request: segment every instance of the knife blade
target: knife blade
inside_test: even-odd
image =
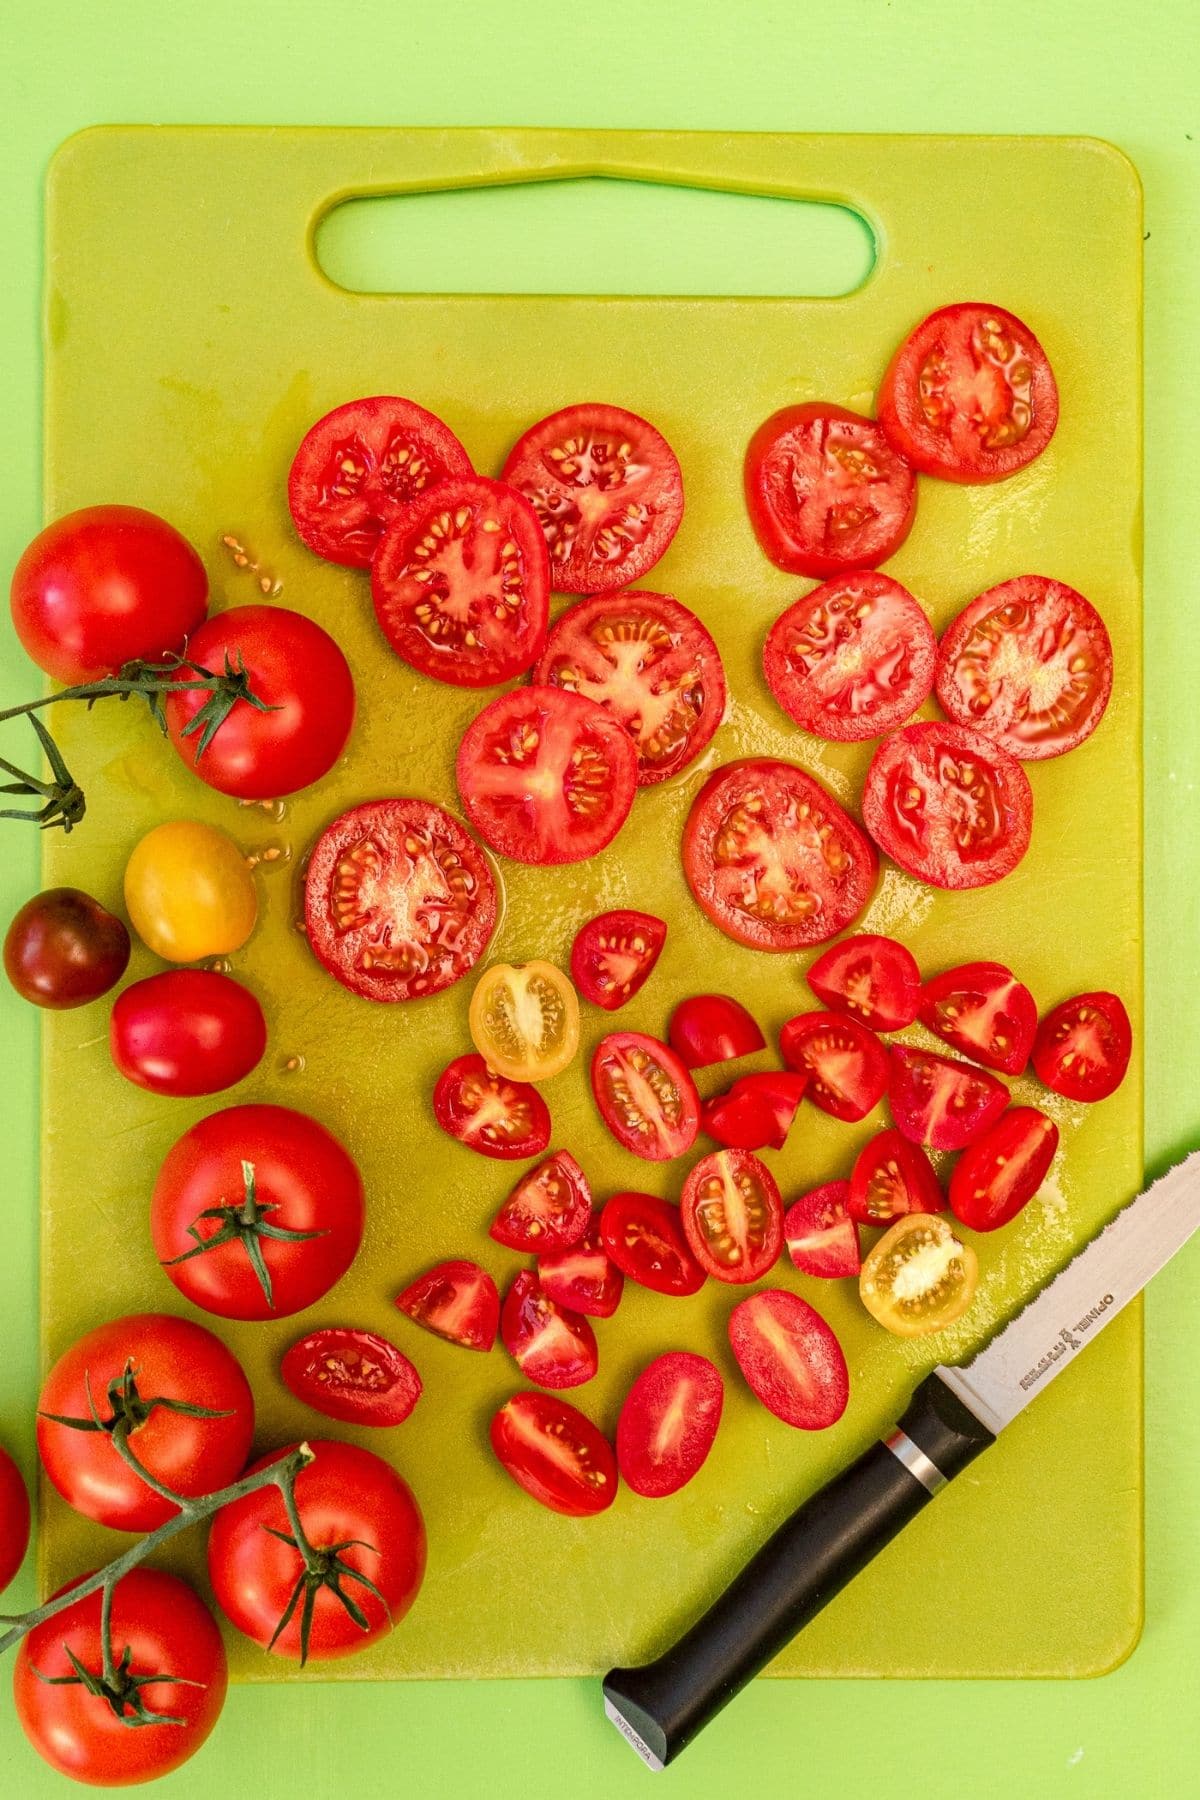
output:
[[[1200,1153],[1197,1149],[1132,1200],[964,1364],[939,1366],[920,1383],[898,1425],[791,1515],[689,1631],[653,1663],[611,1670],[602,1683],[606,1714],[650,1767],[661,1770],[950,1481],[993,1443],[998,1435],[1131,1301],[1200,1228]]]

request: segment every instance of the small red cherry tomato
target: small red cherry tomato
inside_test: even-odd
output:
[[[764,674],[776,701],[802,729],[832,741],[863,741],[902,725],[928,697],[933,687],[938,644],[929,619],[915,598],[897,582],[877,571],[858,571],[825,583],[789,606],[769,629],[764,648]]]
[[[489,1228],[491,1238],[510,1249],[531,1253],[568,1247],[581,1239],[591,1219],[592,1201],[590,1186],[579,1164],[568,1152],[558,1151],[520,1178]]]
[[[1009,1090],[993,1076],[959,1061],[899,1044],[891,1048],[888,1081],[889,1105],[897,1128],[910,1142],[945,1151],[959,1150],[985,1133],[1008,1105]]]
[[[862,804],[864,824],[881,850],[904,870],[931,885],[950,890],[977,888],[998,881],[1017,867],[1029,845],[1032,826],[1033,793],[1023,766],[999,745],[972,728],[939,721],[926,721],[906,726],[882,742],[868,768]]]
[[[432,1102],[437,1123],[449,1135],[483,1155],[502,1160],[520,1160],[539,1155],[547,1148],[551,1133],[551,1119],[545,1100],[534,1085],[501,1077],[489,1070],[481,1055],[474,1053],[455,1058],[439,1076]]]
[[[843,1352],[833,1330],[810,1305],[793,1293],[769,1288],[748,1297],[735,1306],[729,1320],[729,1335],[734,1354],[750,1388],[768,1409],[786,1423],[800,1429],[817,1430],[832,1426],[843,1415],[849,1395],[849,1376]]]
[[[919,1016],[928,1029],[971,1060],[1014,1076],[1022,1073],[1027,1065],[1037,1027],[1037,1009],[1030,991],[1001,963],[978,962],[957,967],[936,976],[924,985]]]
[[[857,1276],[861,1269],[861,1251],[857,1226],[849,1211],[849,1182],[833,1181],[803,1194],[788,1207],[784,1217],[784,1236],[791,1262],[802,1273],[824,1279]]]
[[[615,1498],[618,1485],[617,1466],[612,1447],[590,1420],[568,1403],[546,1392],[523,1392],[515,1395],[494,1415],[489,1432],[493,1451],[506,1472],[540,1504],[569,1517],[591,1517],[607,1509]]]
[[[734,1149],[707,1154],[694,1165],[685,1182],[680,1204],[681,1223],[692,1254],[706,1273],[726,1283],[743,1284],[757,1280],[774,1266],[783,1248],[783,1209],[778,1186],[766,1166],[750,1152]]]
[[[623,1404],[616,1435],[617,1458],[622,1480],[639,1496],[655,1498],[666,1497],[682,1489],[701,1468],[711,1449],[720,1423],[725,1387],[717,1367],[704,1356],[676,1351],[656,1358],[636,1379]]]
[[[327,1327],[306,1334],[287,1350],[281,1362],[281,1378],[294,1396],[328,1417],[345,1423],[382,1427],[399,1425],[410,1415],[422,1392],[421,1378],[412,1363],[387,1338],[358,1328]]]
[[[1056,1124],[1037,1108],[1017,1107],[1007,1110],[990,1129],[966,1149],[953,1170],[949,1193],[951,1210],[962,1223],[978,1231],[992,1231],[1010,1222],[1037,1193],[1054,1159],[1060,1137]]]
[[[582,1238],[566,1248],[542,1251],[537,1258],[538,1280],[545,1294],[560,1307],[592,1317],[607,1318],[615,1312],[622,1296],[624,1276],[605,1250],[600,1224],[600,1215],[596,1214]]]
[[[888,1055],[876,1036],[855,1018],[832,1012],[812,1012],[798,1015],[786,1023],[780,1036],[781,1054],[789,1067],[808,1076],[807,1098],[831,1116],[849,1122],[861,1120],[878,1104],[888,1085]]]
[[[694,1294],[705,1284],[705,1272],[694,1256],[686,1239],[678,1208],[654,1196],[637,1192],[623,1192],[610,1197],[601,1211],[601,1238],[608,1257],[626,1277],[656,1292],[681,1297]]]
[[[757,1023],[742,1003],[727,995],[701,994],[684,1000],[675,1008],[669,1024],[668,1037],[671,1047],[690,1070],[754,1054],[765,1047],[765,1039]]]
[[[1126,1009],[1117,995],[1101,991],[1081,994],[1057,1006],[1040,1021],[1031,1057],[1036,1075],[1048,1088],[1073,1100],[1092,1102],[1104,1099],[1119,1087],[1125,1076],[1132,1053],[1132,1029]]]
[[[21,1566],[29,1542],[31,1515],[28,1493],[17,1465],[7,1451],[0,1447],[0,1594],[11,1583]]]
[[[128,986],[115,1001],[110,1017],[109,1042],[113,1062],[123,1076],[145,1089],[161,1095],[192,1096],[215,1093],[239,1082],[257,1066],[266,1048],[267,1030],[261,1007],[253,993],[228,976],[214,971],[183,969],[162,972]]]
[[[852,1171],[848,1201],[849,1216],[857,1223],[888,1226],[898,1217],[912,1213],[938,1213],[944,1211],[946,1202],[937,1177],[924,1151],[894,1128],[877,1133],[859,1152]]]
[[[396,1297],[394,1305],[418,1325],[449,1342],[468,1349],[486,1352],[492,1350],[499,1327],[500,1301],[493,1276],[471,1260],[446,1260],[416,1279]]]
[[[597,915],[584,924],[575,937],[571,954],[571,977],[581,997],[609,1011],[618,1010],[639,992],[658,961],[667,935],[667,924],[653,915],[629,909],[619,909]]]
[[[124,923],[87,894],[76,888],[52,888],[35,895],[15,913],[4,940],[4,968],[13,987],[25,1000],[48,1009],[63,1010],[86,1004],[108,992],[123,976],[130,957],[130,938]]]
[[[500,1333],[504,1345],[527,1378],[540,1387],[557,1390],[575,1387],[592,1379],[598,1367],[598,1351],[594,1331],[587,1317],[559,1306],[543,1292],[533,1271],[524,1271],[515,1278],[505,1298],[501,1312]]]
[[[905,946],[886,936],[862,934],[840,940],[823,952],[807,973],[808,985],[828,1009],[851,1015],[876,1033],[901,1030],[916,1019],[921,1000],[921,976],[915,959]]]
[[[726,1147],[753,1150],[768,1147],[778,1150],[783,1148],[808,1084],[808,1074],[788,1071],[771,1071],[742,1076],[724,1093],[710,1098],[702,1107],[702,1130]]]
[[[668,1161],[689,1151],[699,1131],[700,1102],[692,1077],[672,1049],[642,1032],[618,1032],[602,1038],[591,1063],[591,1081],[597,1105],[610,1132],[620,1145],[648,1161]]]

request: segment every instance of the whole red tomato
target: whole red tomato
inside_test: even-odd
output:
[[[15,990],[33,1004],[61,1011],[88,1003],[109,991],[124,974],[130,955],[130,936],[122,921],[81,890],[67,887],[50,889],[32,897],[16,912],[4,940],[4,968]]]
[[[258,1064],[266,1047],[267,1031],[261,1007],[252,992],[226,974],[204,969],[174,969],[155,974],[126,988],[115,1001],[110,1017],[109,1045],[115,1067],[129,1080],[155,1094],[193,1096],[214,1093],[243,1079]]]
[[[28,1544],[30,1528],[30,1508],[28,1494],[19,1469],[7,1451],[0,1447],[0,1594],[11,1583],[21,1566]]]

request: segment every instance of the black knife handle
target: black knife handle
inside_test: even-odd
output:
[[[640,1668],[611,1670],[602,1684],[609,1716],[651,1767],[664,1767],[946,1484],[994,1441],[994,1437],[934,1373],[919,1385],[897,1429],[888,1440],[876,1443],[786,1520],[699,1621],[659,1659]]]

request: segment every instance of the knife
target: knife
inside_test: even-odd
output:
[[[602,1682],[606,1714],[650,1767],[660,1771],[877,1554],[956,1476],[992,1444],[1001,1431],[1115,1318],[1200,1227],[1200,1154],[1198,1149],[1133,1199],[965,1365],[940,1365],[918,1385],[897,1427],[791,1514],[698,1622],[657,1660],[638,1668],[613,1668]]]

